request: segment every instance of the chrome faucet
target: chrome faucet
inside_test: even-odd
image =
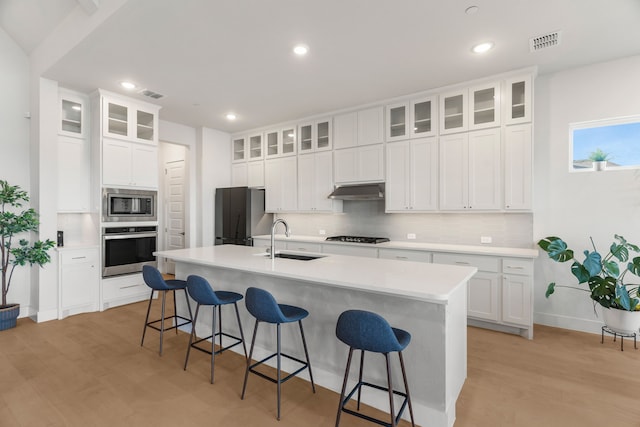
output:
[[[275,258],[275,252],[274,248],[275,244],[274,245],[275,238],[274,240],[275,234],[275,229],[278,223],[282,223],[284,225],[285,229],[285,234],[288,238],[290,235],[289,227],[285,220],[281,219],[277,219],[273,222],[271,230],[270,251],[270,258],[273,259]]]

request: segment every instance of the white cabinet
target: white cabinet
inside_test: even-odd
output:
[[[302,123],[298,125],[298,153],[302,153],[323,150],[328,150],[332,149],[332,118],[326,118],[318,120]]]
[[[379,182],[384,180],[384,161],[383,144],[378,144],[334,151],[334,174],[336,184],[345,183],[372,182]]]
[[[376,258],[378,257],[378,251],[376,248],[360,246],[351,245],[333,244],[322,244],[322,252],[330,254],[353,256]]]
[[[412,261],[430,263],[431,261],[432,255],[430,252],[409,250],[401,249],[395,249],[379,248],[378,251],[378,257],[382,259],[388,259],[408,261]]]
[[[248,136],[248,154],[249,152],[248,161],[263,159],[263,137],[261,133],[257,134],[253,134]]]
[[[532,209],[532,133],[530,124],[521,124],[523,125],[506,126],[504,133],[504,208],[507,210],[528,210]]]
[[[500,129],[488,129],[488,130],[469,132],[440,137],[440,210],[496,210],[501,208],[500,192],[501,188],[501,156]]]
[[[469,107],[470,117],[469,130],[481,129],[499,126],[501,122],[500,83],[494,83],[489,85],[484,85],[473,87],[468,89],[469,97]]]
[[[382,143],[384,139],[383,130],[383,107],[374,107],[368,109],[337,115],[333,117],[334,145],[334,149],[349,148],[364,145],[377,144]]]
[[[254,238],[253,241],[253,246],[256,247],[265,249],[270,248],[270,239],[258,239]],[[278,250],[282,250],[287,249],[287,242],[280,240],[276,240],[274,241],[275,249]]]
[[[247,147],[246,149],[247,141],[246,136],[234,136],[231,143],[233,148],[231,149],[232,155],[232,162],[236,163],[237,162],[242,162],[246,161],[247,155],[246,156]]]
[[[532,82],[530,76],[522,76],[520,77],[510,78],[505,81],[505,89],[506,93],[505,100],[505,124],[509,125],[513,124],[526,123],[532,120]]]
[[[504,258],[503,260],[502,297],[502,321],[508,323],[524,327],[530,327],[532,320],[533,262],[528,260]]]
[[[342,201],[329,199],[328,196],[334,189],[333,182],[333,153],[329,151],[298,155],[298,211],[305,212],[340,212],[342,209]]]
[[[296,126],[287,126],[283,128],[274,129],[264,132],[265,152],[265,157],[269,158],[296,154]]]
[[[104,310],[113,307],[149,299],[151,292],[151,288],[145,284],[144,280],[141,273],[131,274],[102,279],[101,284],[102,289],[101,310]]]
[[[258,188],[264,187],[265,183],[264,172],[264,161],[255,161],[247,163],[247,187]]]
[[[232,164],[231,169],[231,182],[233,187],[240,186],[248,186],[248,171],[247,162],[239,163]]]
[[[59,314],[59,319],[75,314],[94,311],[98,311],[99,291],[99,269],[100,265],[98,252],[98,248],[85,248],[81,249],[61,249],[59,259]]]
[[[265,160],[265,212],[293,212],[297,210],[297,159],[295,156],[285,157]]]
[[[58,212],[89,212],[91,205],[90,201],[91,197],[91,173],[90,169],[91,153],[91,147],[88,139],[68,137],[60,135],[58,138],[57,152],[58,156]]]
[[[438,149],[436,137],[430,137],[390,143],[386,145],[386,161],[387,165],[386,174],[385,202],[387,212],[407,212],[430,211],[437,209]]]
[[[322,245],[319,243],[302,242],[296,241],[287,241],[286,244],[286,249],[291,251],[306,252],[311,252],[320,253],[322,250]]]
[[[386,125],[386,141],[389,142],[412,138],[432,136],[436,135],[436,109],[435,104],[436,100],[436,96],[430,96],[387,106]]]
[[[103,180],[103,186],[116,186],[154,188],[158,188],[158,157],[157,146],[149,144],[141,144],[118,140],[103,138]]]
[[[80,138],[87,138],[89,134],[87,125],[88,123],[89,111],[88,107],[89,103],[87,97],[61,88],[59,91],[59,110],[60,114],[58,134],[66,136]]]
[[[500,319],[500,295],[499,266],[500,260],[494,257],[471,255],[463,255],[448,253],[435,253],[433,256],[433,262],[439,264],[445,264],[465,266],[472,266],[478,268],[478,272],[469,280],[468,287],[467,309],[469,317],[496,322]]]
[[[158,124],[157,115],[160,107],[150,104],[137,103],[133,101],[107,96],[102,98],[103,104],[103,136],[108,137],[136,141],[153,142],[157,142],[157,128]]]
[[[462,89],[440,95],[440,111],[439,115],[440,119],[439,132],[442,135],[458,132],[468,131],[468,108],[467,95],[468,93],[466,89]]]

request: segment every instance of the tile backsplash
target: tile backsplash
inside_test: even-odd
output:
[[[534,248],[533,235],[533,213],[456,213],[388,214],[384,212],[384,201],[345,201],[343,213],[335,214],[283,214],[277,215],[287,221],[294,235],[318,236],[320,230],[325,230],[326,236],[339,235],[356,235],[378,237],[387,237],[394,241],[403,241],[481,245],[481,236],[491,237],[492,243],[482,245],[491,246],[526,248]],[[407,240],[408,233],[416,234],[416,240]]]

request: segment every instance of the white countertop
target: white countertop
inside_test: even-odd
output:
[[[447,305],[449,295],[460,286],[464,285],[477,271],[476,267],[457,266],[327,254],[320,254],[322,258],[306,261],[277,258],[273,260],[265,256],[263,248],[231,245],[216,246],[155,252],[154,255],[188,263],[232,269],[290,279],[308,281],[327,285],[405,297]]]
[[[517,248],[490,246],[462,245],[454,244],[430,243],[407,242],[401,241],[393,241],[375,244],[327,241],[325,237],[307,236],[294,236],[276,235],[275,239],[279,241],[292,241],[339,245],[348,245],[386,249],[399,249],[423,251],[445,252],[465,254],[514,257],[521,258],[537,258],[539,254],[538,249]],[[270,239],[269,235],[252,236],[255,239]]]

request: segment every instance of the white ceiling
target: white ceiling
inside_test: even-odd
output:
[[[130,0],[44,74],[48,78],[59,81],[59,85],[89,93],[98,88],[124,93],[116,84],[128,78],[143,87],[166,96],[154,102],[162,106],[161,119],[196,127],[202,126],[233,132],[332,111],[531,66],[539,66],[539,74],[640,53],[640,0],[234,0]],[[80,0],[0,0],[0,25],[29,53]],[[562,31],[561,45],[533,53],[529,51],[529,38],[558,30]],[[483,57],[470,53],[471,45],[484,40],[492,40],[496,47]],[[298,42],[305,42],[311,49],[306,58],[294,57],[290,49]],[[239,118],[231,124],[223,116],[233,110]],[[480,7],[476,14],[464,14],[471,4]]]

